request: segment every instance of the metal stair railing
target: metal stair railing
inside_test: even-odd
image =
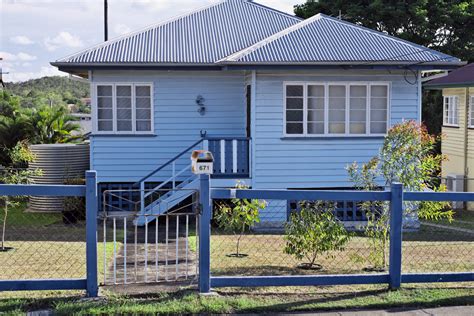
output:
[[[176,178],[191,168],[190,164],[178,172],[176,172],[176,161],[191,150],[202,143],[206,138],[202,138],[190,146],[162,165],[142,178],[133,185],[135,187],[139,186],[140,190],[140,202],[141,212],[143,212],[145,208],[145,198],[151,195],[158,190],[162,188],[167,184],[172,183],[172,190],[176,189]],[[172,169],[171,171],[172,175],[167,179],[163,182],[154,188],[150,190],[150,192],[145,193],[145,185],[146,181],[168,166],[171,165]]]

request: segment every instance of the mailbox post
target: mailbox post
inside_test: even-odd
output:
[[[210,293],[210,230],[211,216],[212,202],[210,198],[210,176],[213,171],[213,156],[211,152],[203,150],[197,150],[192,153],[191,159],[192,161],[192,172],[198,175],[200,184],[199,193],[200,211],[198,224],[199,222],[199,293],[206,294]]]

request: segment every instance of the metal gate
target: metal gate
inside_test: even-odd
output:
[[[108,190],[103,192],[103,210],[100,215],[103,247],[102,262],[99,261],[100,279],[101,285],[119,285],[168,282],[185,282],[194,283],[197,279],[197,258],[198,190],[168,190],[164,189],[153,192],[146,204],[142,205],[139,197],[144,194],[139,190]],[[169,203],[164,206],[159,203]]]

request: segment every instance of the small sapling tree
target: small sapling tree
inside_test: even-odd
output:
[[[219,227],[225,231],[232,232],[237,237],[236,248],[236,252],[228,255],[228,256],[240,258],[248,255],[240,253],[240,242],[246,230],[248,229],[260,221],[259,211],[266,208],[267,203],[263,200],[253,199],[237,199],[235,198],[230,200],[230,203],[224,202],[219,204],[216,209],[215,219]],[[238,182],[236,185],[236,189],[249,189],[244,183]]]
[[[322,202],[324,201],[308,202],[306,201],[301,203],[301,211],[296,211],[291,214],[290,221],[286,224],[284,237],[286,244],[284,252],[293,256],[298,260],[306,259],[308,261],[299,265],[301,268],[312,269],[319,269],[323,267],[316,263],[318,256],[329,253],[332,251],[342,251],[350,238],[349,234],[334,214],[335,206],[334,202]]]

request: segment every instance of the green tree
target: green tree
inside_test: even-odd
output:
[[[329,253],[332,251],[342,251],[349,240],[350,236],[340,221],[334,216],[335,202],[316,201],[316,202],[303,201],[301,204],[301,211],[293,211],[290,217],[290,221],[285,225],[285,234],[284,238],[286,242],[284,252],[294,256],[298,260],[306,259],[308,261],[300,265],[301,267],[311,269],[315,267],[322,268],[322,266],[316,264],[316,260],[320,255]]]
[[[13,148],[6,150],[9,157],[10,164],[4,169],[0,175],[0,182],[10,184],[26,184],[30,183],[32,175],[33,176],[41,175],[42,171],[38,169],[34,170],[24,168],[29,162],[34,161],[35,157],[29,149],[26,142],[18,142]],[[18,206],[18,205],[22,198],[20,197],[6,198],[8,197],[2,197],[3,207],[2,226],[0,245],[0,251],[6,251],[5,243],[8,214],[9,207]]]
[[[246,230],[248,229],[260,221],[259,211],[266,208],[266,201],[255,199],[241,199],[233,198],[228,204],[226,200],[216,206],[215,219],[219,227],[237,236],[236,251],[234,254],[229,254],[229,256],[233,256],[239,258],[247,255],[240,254],[240,242]],[[238,182],[236,188],[241,190],[249,188],[245,184]]]
[[[46,144],[59,143],[68,143],[79,139],[83,136],[75,135],[72,133],[81,130],[79,124],[75,123],[77,119],[69,114],[67,108],[60,106],[55,106],[51,107],[47,106],[42,106],[33,113],[32,120],[35,127],[32,141],[36,143]]]
[[[8,165],[12,162],[9,156],[9,152],[18,142],[31,139],[33,135],[34,127],[31,121],[31,115],[30,111],[20,107],[20,102],[19,98],[10,95],[5,91],[0,92],[0,165]]]
[[[425,46],[435,49],[447,54],[452,55],[467,61],[474,61],[474,32],[468,31],[474,29],[474,2],[469,0],[416,0],[412,1],[390,0],[357,0],[353,1],[335,0],[308,0],[303,4],[295,5],[295,15],[304,18],[308,18],[316,14],[321,13],[338,17],[341,12],[342,19],[373,29]]]
[[[438,180],[441,168],[441,163],[444,157],[436,153],[435,148],[439,138],[428,134],[426,127],[413,121],[407,121],[395,125],[389,130],[379,154],[367,163],[359,166],[355,162],[347,168],[351,180],[356,188],[363,190],[379,190],[381,180],[387,188],[396,181],[402,183],[406,191],[422,191],[427,190],[444,191],[445,187],[440,185]],[[368,220],[366,228],[366,234],[369,238],[371,245],[371,251],[369,259],[375,269],[386,269],[386,247],[388,243],[389,221],[389,207],[386,202],[378,201],[360,203],[361,209],[366,213]],[[417,217],[427,220],[438,220],[444,218],[452,221],[453,211],[449,208],[449,204],[444,202],[404,202],[404,215],[413,218]]]

